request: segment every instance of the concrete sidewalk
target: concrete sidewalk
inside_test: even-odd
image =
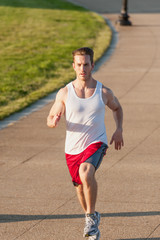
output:
[[[119,153],[111,146],[100,168],[97,172],[97,178],[99,186],[99,191],[96,209],[102,213],[101,223],[100,227],[102,240],[133,240],[160,239],[160,156],[159,152],[160,134],[160,41],[160,14],[132,14],[131,18],[133,27],[118,27],[117,32],[119,40],[113,55],[94,75],[96,79],[101,81],[113,90],[115,94],[120,100],[124,110],[124,133],[125,147]],[[48,104],[40,110],[26,117],[12,125],[0,131],[0,240],[78,240],[83,239],[84,216],[75,194],[65,162],[64,153],[65,123],[63,119],[58,128],[53,130],[46,127],[46,120],[51,104]],[[107,110],[106,118],[108,137],[109,141],[115,127],[111,111]],[[106,15],[114,25],[118,15]]]

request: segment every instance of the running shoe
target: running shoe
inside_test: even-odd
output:
[[[100,238],[100,231],[98,229],[98,233],[95,235],[89,237],[88,240],[99,240]]]
[[[84,235],[82,236],[86,237],[93,236],[93,235],[97,235],[99,231],[98,227],[100,223],[100,214],[98,212],[94,212],[96,213],[91,215],[87,214],[85,220],[85,222],[86,222],[84,230]]]

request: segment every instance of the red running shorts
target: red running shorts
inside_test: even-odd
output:
[[[106,154],[106,151],[108,147],[105,143],[101,142],[97,142],[90,145],[82,152],[78,154],[74,155],[69,154],[65,154],[66,158],[67,165],[71,176],[72,178],[73,185],[76,186],[83,183],[80,181],[79,170],[80,164],[86,162],[91,163],[95,168],[97,170],[101,163],[104,155]]]

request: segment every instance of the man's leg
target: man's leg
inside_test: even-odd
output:
[[[77,195],[80,203],[85,213],[87,211],[87,207],[85,197],[84,198],[83,185],[81,184],[77,186],[76,187]]]
[[[100,235],[99,229],[98,228],[100,221],[100,214],[97,212],[95,212],[95,208],[97,193],[97,183],[95,179],[95,167],[90,163],[83,163],[80,165],[79,172],[80,178],[82,183],[82,187],[80,188],[84,191],[80,194],[82,195],[86,205],[85,212],[86,213],[85,222],[86,222],[84,230],[84,237],[95,236],[95,239],[99,239]]]
[[[80,165],[79,172],[80,178],[82,182],[82,187],[84,187],[80,190],[83,190],[83,194],[82,192],[81,195],[85,201],[86,205],[85,210],[86,213],[91,214],[95,213],[95,207],[97,195],[97,183],[95,179],[95,168],[92,164],[88,163],[83,163]]]

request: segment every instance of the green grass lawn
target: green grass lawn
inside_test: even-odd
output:
[[[38,99],[58,89],[75,77],[72,67],[72,51],[79,47],[86,46],[93,48],[95,52],[95,60],[99,59],[109,45],[111,38],[111,32],[109,28],[106,24],[103,18],[96,14],[74,5],[66,1],[58,0],[0,0],[0,70],[0,119],[2,119],[10,114],[20,110],[29,105]]]

